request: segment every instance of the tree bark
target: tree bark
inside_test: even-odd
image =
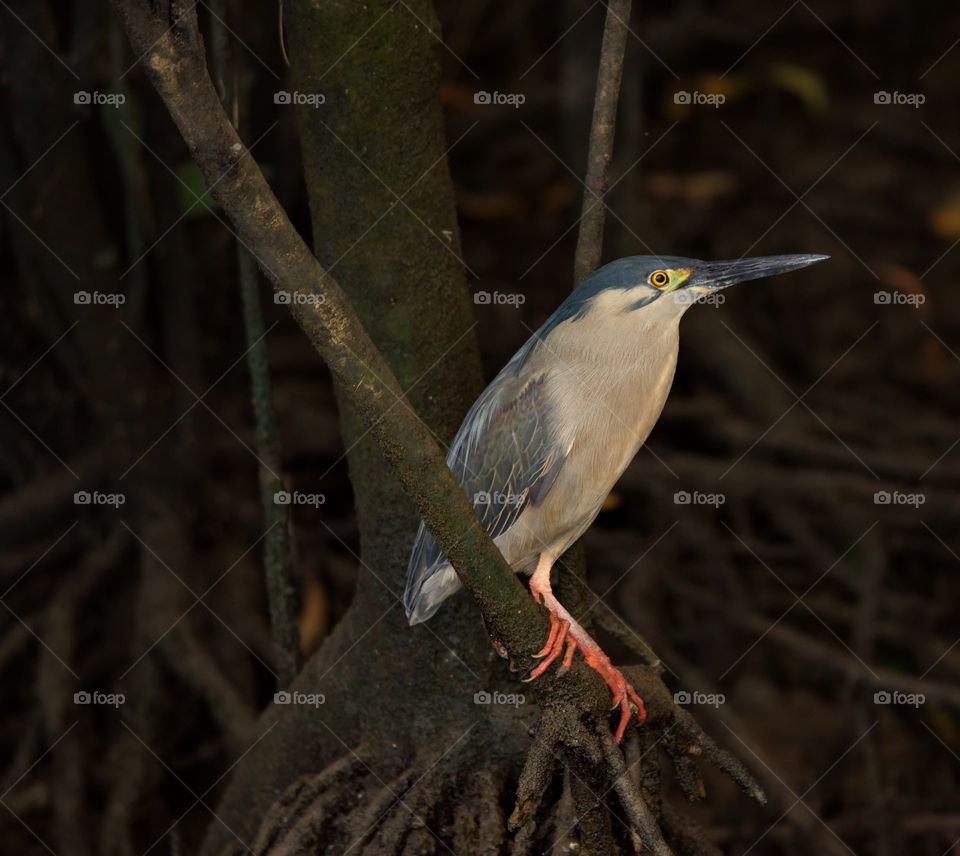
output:
[[[314,4],[299,0],[286,7],[287,44],[292,68],[291,90],[324,97],[323,107],[300,106],[297,118],[311,211],[314,253],[347,294],[374,345],[383,353],[415,411],[445,447],[484,384],[464,274],[443,121],[438,99],[438,26],[429,2],[410,3],[410,9],[382,0],[359,7],[349,2]],[[321,770],[344,752],[343,744],[364,746],[360,756],[378,778],[388,783],[423,754],[425,766],[472,728],[458,749],[468,759],[480,746],[498,745],[502,763],[519,765],[525,749],[525,724],[515,720],[506,727],[473,703],[476,691],[504,686],[503,672],[469,598],[458,594],[427,626],[408,627],[400,600],[411,546],[420,517],[400,479],[385,470],[382,453],[366,422],[341,386],[337,394],[361,537],[357,589],[350,611],[321,650],[309,661],[294,687],[324,692],[326,703],[319,711],[287,709],[267,738],[243,760],[218,811],[242,838],[253,834],[276,796],[301,776]],[[215,823],[204,851],[212,854],[231,844],[232,834]]]

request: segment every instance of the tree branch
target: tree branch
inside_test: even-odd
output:
[[[238,240],[252,253],[275,288],[299,295],[290,305],[294,317],[327,364],[348,400],[355,406],[419,512],[479,606],[489,630],[516,657],[528,658],[537,650],[547,629],[543,611],[531,600],[480,523],[430,433],[409,405],[388,364],[370,339],[343,290],[314,257],[290,221],[226,115],[208,73],[194,8],[172,3],[170,21],[157,16],[142,0],[113,0],[134,49],[206,179],[211,194],[235,228]],[[585,670],[579,670],[592,689],[600,689]],[[551,693],[552,680],[538,688],[541,693]]]
[[[603,198],[607,190],[609,167],[612,157],[617,109],[631,6],[631,0],[612,0],[608,3],[598,69],[596,90],[590,136],[582,211],[574,267],[574,282],[578,283],[599,266],[601,261],[605,212]]]

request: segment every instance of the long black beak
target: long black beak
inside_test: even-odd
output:
[[[808,254],[793,254],[729,260],[702,262],[697,265],[689,279],[683,284],[683,288],[698,287],[703,290],[724,288],[737,283],[792,271],[828,259],[828,255]]]

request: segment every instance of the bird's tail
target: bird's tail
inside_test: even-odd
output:
[[[428,620],[437,610],[443,601],[460,588],[460,582],[455,572],[422,522],[421,522],[410,560],[405,591],[403,599],[407,617],[411,625]]]
[[[408,620],[411,626],[428,620],[439,608],[442,602],[457,591],[462,586],[455,572],[450,563],[444,563],[433,570],[430,576],[425,578],[418,592],[412,596],[405,596],[404,603]]]

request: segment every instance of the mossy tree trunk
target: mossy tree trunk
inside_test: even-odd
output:
[[[474,703],[476,691],[494,688],[511,692],[505,667],[493,651],[474,603],[462,594],[450,600],[428,626],[408,627],[400,598],[418,516],[360,417],[340,395],[341,419],[361,537],[357,591],[346,617],[298,677],[294,690],[324,693],[323,707],[273,707],[266,716],[270,732],[242,761],[218,813],[238,836],[250,842],[259,830],[264,842],[307,850],[314,839],[334,853],[362,840],[374,852],[389,852],[411,836],[428,850],[472,842],[468,852],[500,848],[508,830],[502,800],[510,802],[536,709],[505,708],[500,716]],[[312,3],[299,0],[287,6],[285,26],[295,92],[324,95],[322,107],[302,106],[298,117],[317,257],[346,290],[372,339],[390,363],[416,412],[445,445],[483,384],[464,272],[438,89],[439,28],[428,2]],[[205,852],[242,847],[224,825],[212,825]]]

